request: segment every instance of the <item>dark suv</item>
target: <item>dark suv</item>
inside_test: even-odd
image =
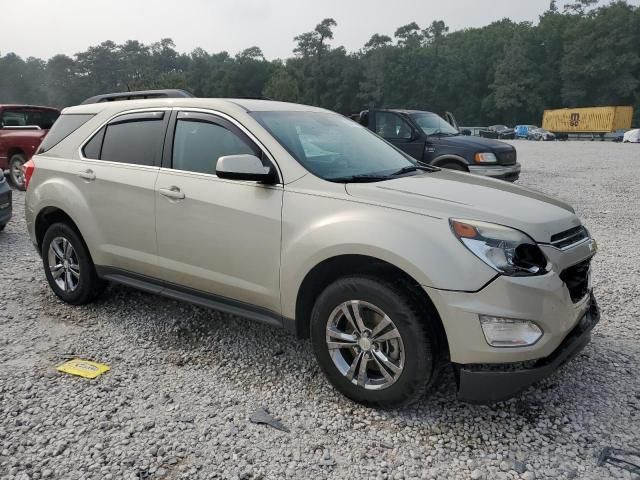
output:
[[[375,132],[397,147],[421,162],[445,168],[469,172],[510,181],[518,180],[521,168],[517,160],[517,155],[514,147],[504,142],[483,138],[462,135],[455,125],[455,119],[449,114],[451,124],[435,113],[424,111],[396,109],[386,110],[361,111],[354,119]]]

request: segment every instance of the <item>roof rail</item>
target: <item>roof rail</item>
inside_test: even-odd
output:
[[[174,89],[164,89],[160,90],[150,90],[126,92],[120,92],[98,95],[88,98],[81,103],[80,105],[115,101],[140,99],[161,98],[189,98],[194,97],[192,94],[184,90]]]

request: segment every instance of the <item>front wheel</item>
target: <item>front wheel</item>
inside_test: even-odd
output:
[[[10,157],[8,179],[11,184],[16,188],[20,190],[25,190],[25,183],[24,174],[22,168],[26,160],[23,154],[15,154]]]
[[[43,238],[41,254],[46,277],[51,288],[55,294],[65,302],[76,305],[84,304],[90,302],[103,290],[105,283],[97,276],[95,268],[87,248],[80,236],[75,230],[65,223],[55,223],[48,228]]]
[[[311,320],[311,337],[315,355],[326,376],[336,389],[352,400],[370,407],[395,407],[409,404],[422,396],[434,374],[434,339],[430,333],[431,320],[418,306],[412,298],[396,285],[372,277],[354,276],[338,280],[325,289],[314,305]]]

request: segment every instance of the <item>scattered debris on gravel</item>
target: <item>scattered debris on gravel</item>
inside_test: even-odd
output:
[[[357,406],[334,391],[317,368],[310,344],[274,328],[114,285],[92,305],[76,308],[61,303],[47,287],[40,260],[25,231],[23,192],[14,192],[14,217],[0,237],[0,286],[0,479],[31,479],[341,479],[345,478],[400,479],[633,479],[632,473],[609,463],[598,466],[599,453],[606,447],[627,448],[640,445],[640,266],[640,149],[635,145],[592,142],[516,142],[523,168],[520,184],[559,196],[573,205],[599,243],[600,251],[594,262],[594,285],[603,316],[591,343],[576,359],[546,380],[509,401],[490,406],[473,406],[456,402],[453,375],[445,375],[429,397],[403,410],[380,411]],[[118,367],[92,381],[59,373],[54,368],[68,358],[86,358]],[[291,433],[246,421],[260,405],[266,405]]]

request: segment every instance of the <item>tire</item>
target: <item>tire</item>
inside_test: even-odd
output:
[[[435,377],[434,336],[430,319],[401,285],[386,282],[373,277],[361,276],[352,276],[340,279],[328,286],[317,299],[311,314],[311,339],[317,361],[332,385],[345,396],[366,406],[388,408],[406,405],[415,401],[423,395]],[[341,337],[343,347],[330,349],[329,340],[336,343],[337,334],[347,334]],[[377,332],[375,326],[381,324],[385,314],[391,323]],[[358,327],[356,309],[360,312],[364,329]],[[362,361],[366,357],[365,375],[360,375]],[[393,368],[386,368],[382,366],[385,359],[393,364]],[[376,338],[391,337],[395,335],[399,337],[374,342]],[[362,335],[355,336],[355,331],[360,331]],[[382,372],[382,367],[386,372],[386,377]],[[328,335],[330,329],[335,333]],[[343,307],[347,309],[348,318]],[[353,342],[359,337],[358,343]]]
[[[25,190],[24,175],[22,171],[22,167],[26,161],[24,155],[20,154],[15,154],[10,157],[9,164],[9,172],[7,176],[10,184],[14,187],[20,190]]]
[[[7,224],[6,223],[4,224],[0,224],[0,231],[4,231],[5,228]]]
[[[58,297],[67,303],[77,305],[89,303],[103,291],[106,284],[103,280],[99,279],[86,245],[77,231],[65,223],[55,223],[48,228],[43,238],[41,254],[46,277],[51,288]],[[53,271],[63,272],[55,278]],[[50,265],[60,265],[58,269],[53,269]],[[58,254],[51,245],[55,242]]]
[[[456,162],[450,161],[438,165],[438,167],[446,169],[454,170],[459,171],[467,171],[462,165]]]

